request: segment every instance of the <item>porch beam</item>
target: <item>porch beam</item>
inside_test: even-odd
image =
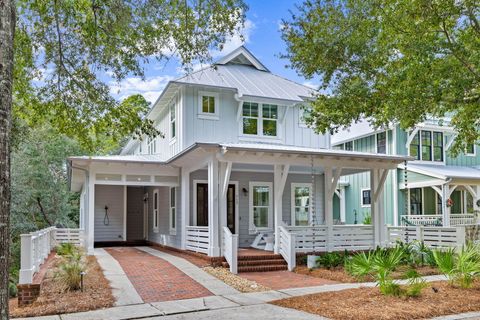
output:
[[[329,197],[333,197],[335,191],[339,180],[342,172],[342,168],[340,167],[341,168],[336,168],[335,173],[331,186],[329,190]]]
[[[448,142],[445,147],[445,151],[448,151],[453,144],[454,140],[455,141],[457,134],[455,133],[453,133],[450,140]]]
[[[441,197],[443,196],[442,192],[441,187],[435,186],[429,186]]]
[[[454,185],[452,186],[451,187],[449,190],[448,197],[449,199],[455,190],[456,188],[457,190],[458,185]]]
[[[419,131],[419,127],[417,127],[412,131],[413,132],[409,134],[405,145],[407,149],[408,149],[412,141],[415,136]]]
[[[220,238],[219,240],[220,246],[223,250],[223,235],[224,229],[227,225],[227,194],[230,178],[232,166],[232,162],[219,162],[219,176],[220,188],[218,204],[219,208],[219,220],[220,224],[219,228]]]
[[[381,192],[383,191],[385,182],[388,175],[388,170],[383,169],[379,169],[380,177],[380,179],[378,183],[377,190],[375,190],[374,195],[374,199],[376,202],[379,198]]]
[[[232,168],[232,162],[221,162],[220,165],[220,171],[221,191],[221,197],[225,197],[227,192],[231,174]]]
[[[286,164],[287,165],[275,165],[274,168],[274,218],[275,238],[274,251],[277,255],[279,253],[280,235],[280,229],[279,229],[282,224],[282,202],[283,194],[287,179],[290,165]]]

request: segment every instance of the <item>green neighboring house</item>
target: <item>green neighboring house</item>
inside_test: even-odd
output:
[[[474,212],[480,210],[480,145],[470,145],[465,152],[456,157],[451,156],[449,150],[456,136],[455,131],[448,124],[448,120],[430,120],[420,124],[408,132],[395,125],[385,130],[373,130],[366,121],[354,125],[348,130],[339,133],[332,137],[332,147],[336,149],[392,155],[408,155],[416,159],[398,167],[388,175],[384,191],[386,223],[392,225],[441,225],[445,226],[472,223],[474,219]],[[340,222],[348,224],[363,223],[370,215],[370,173],[360,173],[344,177],[339,183],[334,198],[334,218]]]

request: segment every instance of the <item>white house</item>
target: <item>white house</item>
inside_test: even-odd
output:
[[[405,156],[365,153],[330,149],[330,136],[317,134],[306,126],[302,118],[304,104],[314,93],[311,89],[271,73],[258,59],[244,47],[240,47],[210,67],[169,82],[147,116],[166,137],[162,138],[129,141],[119,156],[69,157],[72,190],[81,192],[80,227],[85,232],[87,252],[92,253],[95,245],[103,243],[147,241],[184,250],[196,251],[212,257],[224,256],[235,271],[237,248],[249,247],[263,237],[269,242],[274,238],[274,252],[282,254],[292,269],[296,252],[325,251],[352,249],[365,249],[384,244],[386,240],[383,186],[388,173],[405,160]],[[333,218],[333,199],[339,179],[343,176],[368,171],[372,193],[371,206],[373,225],[338,225]]]

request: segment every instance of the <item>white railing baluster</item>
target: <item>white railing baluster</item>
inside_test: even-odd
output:
[[[228,227],[223,227],[223,244],[224,256],[227,261],[229,265],[230,271],[234,274],[238,274],[238,235],[232,234]]]
[[[201,253],[208,254],[209,242],[209,238],[208,227],[192,226],[186,226],[186,249],[192,251]]]

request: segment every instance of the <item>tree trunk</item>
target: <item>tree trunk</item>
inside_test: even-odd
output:
[[[13,69],[14,56],[13,51],[13,44],[15,24],[15,7],[14,0],[0,0],[0,107],[0,320],[9,319],[9,313],[8,305],[9,297],[9,276],[8,271],[10,254],[9,250],[10,238],[9,225],[10,203],[10,141],[11,119],[12,95]]]

